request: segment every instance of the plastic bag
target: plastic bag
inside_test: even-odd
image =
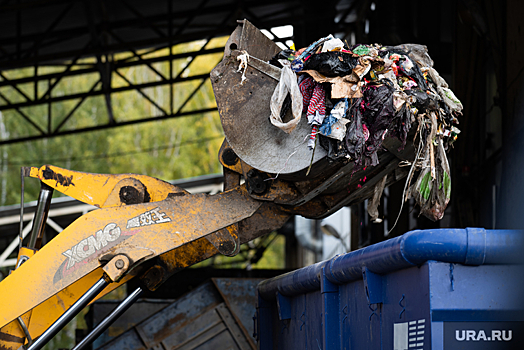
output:
[[[346,133],[346,125],[349,121],[348,119],[344,118],[348,109],[349,104],[347,99],[342,99],[337,103],[331,111],[329,115],[325,118],[319,130],[319,132],[323,135],[342,141]]]
[[[453,111],[459,113],[461,113],[463,106],[461,102],[449,88],[443,87],[437,87],[437,89],[442,99],[447,106]]]
[[[274,56],[273,56],[269,62],[269,64],[270,64],[279,68],[283,67],[281,63],[278,61],[281,59],[286,60],[291,62],[294,59],[295,51],[290,49],[286,49],[281,51]]]
[[[307,59],[304,64],[304,70],[314,70],[327,77],[344,76],[352,74],[353,70],[359,62],[358,58],[353,58],[350,54],[334,51],[336,52],[329,52],[314,54]]]
[[[339,141],[335,139],[327,137],[323,135],[319,135],[320,144],[328,153],[328,158],[333,161],[344,159],[349,159],[350,157],[348,154],[344,141]]]
[[[355,100],[350,108],[348,114],[348,118],[350,121],[347,131],[345,140],[347,151],[349,155],[355,162],[355,166],[361,166],[363,162],[364,153],[365,147],[365,143],[367,139],[364,133],[364,128],[362,122],[362,117],[361,106],[364,102],[362,98]]]
[[[391,47],[386,48],[391,49],[398,51],[399,50],[405,51],[411,59],[415,61],[419,66],[432,67],[434,63],[430,56],[429,57],[427,46],[418,44],[402,44],[397,46]]]
[[[426,215],[426,213],[431,212],[430,208],[431,206],[431,194],[433,186],[433,179],[431,176],[431,170],[429,165],[421,170],[416,181],[411,190],[411,195],[420,206],[420,213]],[[429,218],[431,219],[431,215]]]
[[[371,50],[368,46],[364,45],[358,45],[358,46],[353,48],[352,51],[355,54],[361,56],[367,55],[369,54]]]
[[[310,45],[306,48],[298,51],[297,54],[300,53],[291,63],[291,69],[295,72],[301,72],[304,68],[304,63],[308,56],[314,53],[320,45],[329,40],[334,39],[333,35],[330,34],[326,37],[320,39]]]
[[[440,220],[444,216],[444,212],[450,200],[451,190],[451,185],[450,170],[442,139],[440,137],[437,142],[436,151],[437,167],[436,165],[437,183],[437,195],[436,202],[432,211],[432,215],[436,220]]]
[[[409,56],[408,52],[401,50],[396,47],[394,48],[390,47],[388,50],[389,54],[395,54],[400,55],[401,59],[397,65],[399,71],[403,73],[406,76],[414,80],[421,89],[425,91],[428,90],[428,86],[420,68],[418,64],[413,64]]]
[[[365,107],[363,114],[364,118],[364,123],[369,127],[370,136],[366,144],[366,148],[364,152],[366,158],[365,165],[372,165],[374,166],[378,164],[378,157],[377,152],[381,146],[387,131],[392,128],[392,121],[395,115],[395,109],[393,103],[393,96],[394,88],[386,84],[378,86],[369,86],[364,93]]]
[[[289,133],[293,131],[300,121],[303,107],[302,96],[299,89],[296,76],[289,66],[284,60],[279,60],[284,66],[281,72],[280,80],[276,87],[272,96],[270,104],[271,114],[270,119],[271,123],[283,131]],[[281,114],[281,110],[288,93],[291,97],[292,111],[293,119],[285,123],[282,121]]]
[[[406,104],[403,104],[400,110],[396,113],[394,118],[392,119],[390,128],[391,132],[391,136],[397,137],[401,142],[401,146],[399,147],[399,151],[404,149],[407,140],[407,136],[412,125],[412,114]]]
[[[416,99],[411,104],[419,110],[424,110],[428,108],[430,103],[430,99],[428,95],[423,91],[419,89],[409,89],[411,90],[406,90],[404,91],[407,95],[412,96]]]
[[[339,51],[344,48],[344,43],[338,38],[334,38],[324,42],[321,53],[322,52]]]

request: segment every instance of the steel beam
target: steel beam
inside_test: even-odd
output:
[[[143,12],[141,3],[134,0],[122,0],[111,4],[111,9],[121,7],[123,15],[114,20],[104,15],[109,5],[100,1],[36,0],[21,3],[5,0],[0,5],[0,17],[11,16],[14,27],[10,34],[0,40],[0,85],[3,89],[0,98],[0,112],[12,111],[19,114],[22,122],[31,124],[34,129],[29,136],[15,136],[10,139],[0,141],[1,145],[78,133],[215,111],[214,107],[182,112],[192,100],[208,79],[208,73],[184,77],[196,58],[203,55],[222,53],[224,48],[207,48],[211,39],[230,34],[236,24],[235,20],[244,16],[254,21],[262,28],[301,23],[307,20],[295,14],[304,6],[299,0],[269,0],[262,3],[252,0],[232,0],[217,4],[209,0],[200,0],[189,9],[181,10],[173,1],[159,2],[156,10]],[[162,112],[162,116],[146,117],[134,121],[119,122],[111,103],[113,95],[134,90]],[[106,124],[60,131],[68,128],[68,123],[81,108],[86,99],[101,95],[105,98],[107,110]],[[85,76],[93,73],[100,73],[100,78],[94,85],[86,87],[84,91],[59,95],[55,92],[64,78]],[[41,24],[38,32],[25,29],[23,11],[41,7],[43,13],[52,7],[55,12]],[[139,83],[125,76],[120,69],[129,67],[149,68],[160,80]],[[174,92],[178,84],[197,80],[198,82],[179,107],[175,106]],[[165,108],[143,90],[158,86],[169,87],[169,100]],[[33,121],[33,116],[23,108],[47,105],[47,125],[41,126]],[[199,50],[174,54],[173,49],[176,45],[203,39],[207,41]],[[54,105],[73,100],[80,100],[64,115],[50,117]],[[32,66],[32,76],[12,78],[8,70]],[[174,72],[173,60],[191,58],[179,72]],[[62,71],[57,73],[39,74],[46,66],[63,67]],[[128,86],[114,87],[112,80],[117,74]],[[79,17],[69,28],[65,28],[65,20],[69,15]],[[170,52],[159,57],[146,57],[152,53],[167,48]],[[134,36],[129,34],[137,31],[137,23],[140,28],[146,28],[145,35]],[[167,63],[167,70],[156,68],[153,63]],[[81,63],[82,58],[95,57],[97,62]],[[119,58],[115,53],[129,53],[131,57]],[[275,41],[284,42],[292,38],[275,38]],[[47,86],[39,93],[42,82],[47,82]],[[86,16],[81,16],[83,10]],[[69,45],[75,39],[75,44]]]

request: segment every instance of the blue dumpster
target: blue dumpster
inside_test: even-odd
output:
[[[479,228],[463,229],[443,229],[411,231],[401,236],[352,252],[261,282],[258,287],[257,324],[257,335],[260,349],[389,349],[393,350],[482,349],[524,349],[524,314],[523,309],[524,287],[522,270],[524,239],[524,230],[487,230]]]

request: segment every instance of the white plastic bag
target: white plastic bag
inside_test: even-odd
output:
[[[281,72],[280,80],[276,87],[272,96],[270,104],[271,114],[270,119],[271,123],[286,133],[291,133],[298,124],[301,118],[303,106],[303,101],[301,93],[298,86],[296,74],[291,69],[288,62],[283,61],[288,64],[283,65]],[[290,94],[292,103],[292,111],[293,119],[285,123],[282,120],[280,116],[283,103],[288,93]]]
[[[344,48],[344,43],[338,38],[334,38],[324,42],[323,47],[321,52],[335,51],[339,51]]]

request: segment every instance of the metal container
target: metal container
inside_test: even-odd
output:
[[[262,280],[253,278],[212,278],[212,279],[180,297],[165,307],[135,325],[125,321],[126,314],[122,315],[124,319],[119,324],[129,328],[113,339],[110,334],[120,330],[116,329],[110,330],[103,340],[111,340],[100,347],[92,347],[101,350],[117,349],[134,350],[156,349],[199,350],[231,349],[240,350],[252,350],[256,348],[256,343],[252,336],[254,332],[253,323],[253,315],[255,311],[256,285]],[[152,307],[144,308],[139,304],[134,312],[146,312]],[[128,313],[131,317],[134,309],[129,309]]]
[[[412,231],[401,236],[264,281],[258,287],[257,326],[259,349],[392,349],[396,350],[463,349],[521,349],[524,343],[524,318],[522,296],[524,285],[522,278],[522,249],[524,245],[524,231],[512,230],[486,230],[477,228]]]

